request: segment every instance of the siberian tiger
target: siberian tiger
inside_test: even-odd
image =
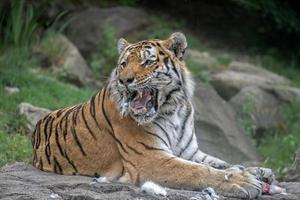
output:
[[[236,170],[224,161],[204,153],[198,148],[193,122],[193,107],[191,102],[194,84],[190,74],[183,60],[183,55],[187,45],[185,36],[181,33],[173,33],[167,40],[146,40],[131,44],[124,39],[120,39],[118,43],[118,50],[120,54],[117,66],[112,72],[108,82],[101,91],[96,94],[88,101],[82,104],[54,111],[47,115],[37,123],[32,139],[34,156],[33,165],[42,170],[68,175],[81,175],[106,177],[111,180],[139,185],[149,180],[167,187],[194,190],[200,190],[207,187],[213,187],[218,193],[232,197],[245,198],[254,198],[260,195],[262,190],[261,181],[251,174],[251,170],[243,169]]]

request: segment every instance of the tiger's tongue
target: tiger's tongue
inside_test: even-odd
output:
[[[147,103],[151,100],[151,96],[150,91],[142,91],[144,92],[139,92],[136,96],[131,103],[131,107],[137,110],[144,108],[146,108]]]

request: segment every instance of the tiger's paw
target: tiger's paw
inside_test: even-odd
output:
[[[256,178],[266,183],[271,184],[276,180],[275,177],[274,173],[273,173],[272,169],[259,167],[249,167],[245,169],[247,171],[253,175],[257,177]]]
[[[225,170],[224,178],[223,179],[217,188],[216,188],[219,193],[227,197],[231,197],[245,199],[253,199],[259,197],[262,193],[262,182],[256,179],[256,177],[246,171],[240,171],[232,170],[228,169],[230,170]]]

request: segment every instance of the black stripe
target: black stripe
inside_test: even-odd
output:
[[[55,130],[55,137],[56,143],[58,147],[59,151],[61,155],[61,156],[65,157],[61,146],[59,140],[58,127],[59,123],[57,123]]]
[[[95,118],[95,96],[98,94],[96,94],[91,98],[90,103],[90,111],[91,115]]]
[[[37,149],[39,148],[41,138],[40,137],[40,132],[41,124],[41,120],[39,120],[36,126],[35,139],[35,144],[34,148]]]
[[[91,129],[88,125],[87,121],[84,114],[84,108],[82,108],[81,111],[83,120],[85,125],[92,137],[96,140],[97,140],[97,139],[95,135]]]
[[[128,148],[137,154],[142,155],[142,153],[138,151],[134,148],[128,145],[126,145]]]
[[[164,57],[166,58],[163,58],[163,61],[167,69],[167,73],[169,73],[170,67],[168,65],[168,61],[169,61],[168,57]]]
[[[70,165],[71,165],[75,172],[77,173],[78,171],[73,161],[69,159],[71,158],[68,157],[68,155],[65,151],[64,153],[65,157]]]
[[[159,78],[159,75],[164,75],[170,78],[170,79],[174,79],[173,78],[170,74],[163,72],[156,72],[156,78]]]
[[[178,92],[182,90],[179,88],[175,88],[173,89],[166,95],[166,99],[165,102],[169,101],[172,95],[176,92]]]
[[[165,145],[167,147],[169,147],[167,143],[163,138],[156,134],[148,131],[145,131],[146,133],[156,137],[162,141]]]
[[[58,119],[59,117],[62,113],[63,113],[64,109],[61,109],[57,111],[56,116]]]
[[[169,146],[168,144],[169,147],[171,144],[170,139],[168,134],[162,127],[159,123],[155,122],[152,122],[161,129],[164,133],[168,141]]]
[[[111,123],[108,118],[104,108],[104,104],[106,91],[107,86],[106,85],[103,89],[102,105],[101,106],[103,115],[105,119],[112,131],[112,133],[108,131],[111,136],[115,139],[120,146],[124,152],[128,153],[128,152],[124,147],[122,143],[118,140],[114,134],[114,130]],[[99,129],[101,128],[99,127],[98,127]]]
[[[104,87],[103,91],[102,104],[102,111],[106,121],[108,124],[112,131],[113,133],[114,131],[114,130],[111,123],[108,118],[104,108],[104,102],[106,93],[106,89],[107,87],[108,86]]]
[[[43,170],[43,162],[41,157],[40,156],[39,165],[38,167],[42,170]]]
[[[44,126],[44,129],[45,141],[47,140],[48,136],[47,130],[48,124],[52,117],[49,115],[43,120],[46,120],[46,122]]]
[[[197,147],[195,150],[187,160],[193,161],[192,160],[193,158],[197,153],[199,149]]]
[[[178,156],[178,157],[182,157],[181,156],[190,145],[192,141],[194,134],[195,133],[192,133],[188,142],[182,150],[181,148],[181,151]]]
[[[205,155],[201,160],[201,162],[204,162],[208,156],[209,155]]]
[[[72,127],[71,125],[71,130],[73,137],[75,140],[75,141],[79,148],[81,152],[85,157],[86,155],[86,154],[80,142],[75,129],[74,124]]]
[[[54,163],[54,167],[57,174],[56,168],[58,168],[59,172],[59,174],[63,174],[63,171],[61,166],[57,160],[55,156],[53,156]]]
[[[170,59],[173,69],[174,73],[175,72],[179,79],[180,79],[180,75],[176,68],[176,67],[173,60],[171,59]]]
[[[191,114],[191,109],[190,104],[188,104],[188,108],[187,112],[188,112],[185,116],[184,120],[183,121],[180,133],[181,134],[178,140],[178,143],[176,144],[180,144],[179,143],[182,139],[185,131],[186,123]]]
[[[64,141],[66,141],[66,137],[68,132],[68,118],[70,114],[72,111],[72,109],[70,109],[67,111],[66,112],[64,116],[64,117],[60,120],[65,121],[65,125],[63,133]]]
[[[165,153],[165,150],[160,148],[154,147],[146,144],[142,142],[137,142],[143,145],[147,150],[151,150],[164,151]]]
[[[77,123],[77,119],[78,113],[81,107],[81,105],[77,106],[76,106],[73,111],[72,114],[72,122],[75,126]]]

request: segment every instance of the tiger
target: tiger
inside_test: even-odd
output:
[[[258,168],[235,167],[220,159],[209,155],[201,151],[198,146],[194,126],[194,109],[192,102],[194,83],[192,76],[184,61],[183,56],[187,46],[186,36],[180,32],[175,32],[168,38],[164,40],[154,39],[130,43],[123,38],[119,39],[117,46],[119,57],[116,67],[112,71],[109,79],[102,89],[84,103],[51,112],[43,118],[37,122],[32,138],[33,152],[33,165],[41,170],[66,175],[79,175],[95,177],[104,177],[112,181],[131,184],[140,186],[148,181],[152,181],[162,186],[176,189],[201,190],[208,187],[212,187],[220,194],[231,197],[242,198],[255,198],[262,194],[262,181],[256,177],[254,173]]]

